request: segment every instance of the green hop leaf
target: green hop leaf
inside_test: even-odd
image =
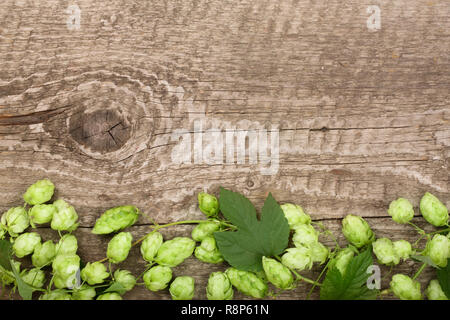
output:
[[[159,249],[163,242],[163,237],[161,233],[157,232],[150,232],[145,238],[142,242],[140,249],[141,253],[145,261],[151,262],[153,261]]]
[[[262,209],[261,220],[257,219],[255,208],[247,198],[240,194],[221,188],[220,195],[220,210],[227,219],[238,228],[238,231],[215,232],[214,236],[217,242],[218,247],[225,260],[232,266],[240,270],[253,271],[257,272],[262,270],[262,256],[273,256],[281,254],[287,246],[289,238],[289,225],[282,210],[270,193],[266,199]]]
[[[187,258],[192,255],[195,248],[195,241],[189,238],[185,237],[175,237],[174,239],[164,242],[160,247],[157,254],[155,261],[161,265],[170,267],[174,267],[180,264]]]
[[[364,300],[375,299],[378,290],[370,290],[367,286],[367,280],[370,275],[367,271],[368,267],[373,264],[371,253],[373,249],[369,248],[358,255],[351,258],[347,266],[343,275],[339,269],[340,268],[334,267],[329,269],[320,289],[320,300]],[[348,255],[350,251],[347,250],[345,254]]]
[[[256,298],[263,298],[266,296],[268,289],[266,282],[259,277],[255,273],[248,271],[244,271],[231,267],[226,270],[225,273],[234,287],[242,293],[249,296]]]
[[[448,223],[449,217],[448,211],[444,204],[435,196],[427,191],[420,201],[420,210],[422,214],[426,221],[433,225],[438,227],[443,226]]]
[[[19,273],[19,271],[17,267],[17,264],[11,261],[11,264],[12,272],[14,276],[16,285],[17,285],[19,294],[25,300],[31,300],[34,289],[28,284],[24,281],[22,279]]]
[[[310,224],[311,222],[311,217],[303,211],[302,207],[298,205],[289,203],[287,203],[280,206],[288,222],[289,226],[291,229],[295,229],[298,225],[306,224]]]
[[[402,274],[397,274],[392,277],[392,279],[390,283],[390,287],[395,296],[396,296],[402,300],[421,300],[422,298],[421,290],[421,286],[419,282],[414,280],[407,276]]]
[[[143,278],[145,285],[149,291],[157,291],[165,289],[172,278],[172,271],[170,267],[158,265],[153,267],[144,273]]]
[[[275,286],[280,289],[289,289],[293,288],[293,284],[294,280],[293,276],[290,270],[285,266],[279,262],[273,259],[267,257],[263,257],[262,260],[263,268],[269,282],[270,282]]]
[[[81,270],[81,278],[85,281],[90,285],[100,284],[104,282],[105,279],[109,277],[109,274],[106,267],[103,263],[97,261],[92,263],[88,262],[85,267]]]
[[[212,236],[214,232],[218,231],[220,227],[220,223],[213,221],[208,221],[200,223],[192,230],[191,235],[192,239],[196,241],[200,242],[209,236]]]
[[[120,232],[112,238],[108,244],[107,251],[107,256],[109,260],[113,263],[119,263],[125,260],[128,256],[130,250],[132,246],[132,237],[131,233],[127,232]]]
[[[70,206],[65,200],[59,199],[54,202],[53,204],[56,209],[53,216],[51,223],[51,228],[55,230],[62,231],[74,231],[78,226],[77,219],[78,221],[78,215],[73,206]]]
[[[217,247],[214,237],[210,236],[204,239],[201,243],[195,250],[195,257],[200,260],[207,263],[217,264],[218,263],[223,262],[223,258]]]
[[[40,243],[35,247],[34,252],[32,256],[32,262],[35,267],[40,268],[41,268],[49,264],[50,264],[56,255],[56,246],[50,239],[42,244]]]
[[[105,293],[98,296],[96,300],[123,300],[121,296],[118,293],[114,292],[107,292],[109,293]]]
[[[428,300],[449,300],[448,298],[442,289],[440,285],[438,280],[434,279],[432,280],[431,280],[425,292],[426,296],[427,296]]]
[[[342,227],[343,225],[342,231],[347,240],[352,244],[358,248],[360,248],[374,241],[375,236],[368,223],[361,217],[349,214],[342,221]]]
[[[439,269],[436,270],[437,276],[440,286],[447,297],[450,297],[450,259],[449,257],[446,267]]]
[[[176,277],[174,281],[172,282],[170,286],[169,291],[173,300],[191,300],[194,296],[195,291],[194,278],[193,278],[189,276],[178,276],[180,277]]]
[[[44,179],[36,182],[28,188],[23,196],[24,201],[31,205],[35,205],[44,203],[50,200],[53,195],[55,187],[53,183],[48,179]]]
[[[209,275],[208,283],[206,289],[206,295],[208,300],[232,300],[234,294],[232,285],[226,274],[222,272],[214,272]]]
[[[391,202],[388,210],[388,214],[391,216],[394,221],[400,224],[404,224],[409,222],[410,221],[411,221],[414,216],[414,210],[412,205],[407,199],[403,198],[399,198],[396,200]]]
[[[138,220],[140,213],[139,209],[134,206],[126,205],[112,208],[104,212],[101,216],[96,222],[94,227],[91,233],[98,234],[107,234],[119,231],[124,229],[134,224]]]
[[[35,249],[38,244],[40,244],[41,238],[39,234],[35,232],[31,232],[29,233],[24,233],[18,236],[15,240],[13,246],[14,254],[19,258],[21,258],[32,253]]]
[[[215,196],[204,192],[200,192],[198,195],[199,208],[206,216],[210,217],[215,216],[218,214],[219,210],[219,203],[216,197]]]

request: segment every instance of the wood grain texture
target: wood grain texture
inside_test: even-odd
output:
[[[159,223],[202,217],[196,207],[196,194],[203,189],[216,194],[220,185],[244,193],[260,208],[269,191],[280,202],[299,202],[315,220],[332,221],[350,213],[372,218],[373,225],[390,230],[391,223],[380,225],[390,201],[400,196],[408,198],[416,207],[425,190],[434,193],[450,207],[450,109],[449,105],[450,65],[448,34],[450,27],[449,1],[375,1],[259,0],[255,1],[217,0],[98,1],[6,0],[0,3],[0,180],[1,187],[0,210],[22,204],[21,195],[31,183],[44,177],[50,178],[57,187],[56,197],[64,198],[75,206],[80,216],[82,241],[97,243],[88,231],[102,211],[120,204],[134,204]],[[194,121],[200,117],[203,122],[202,133],[212,128],[244,130],[276,127],[279,131],[279,169],[275,175],[261,175],[261,163],[177,164],[170,158],[176,143],[171,138],[177,129],[195,133]],[[371,33],[366,26],[368,5],[378,5],[381,10],[381,29]],[[81,10],[80,30],[69,30],[67,8],[75,3]],[[200,268],[203,281],[208,270],[193,262],[186,268]],[[91,249],[92,258],[101,256],[103,252],[94,245]],[[304,293],[300,288],[291,298],[302,298]],[[138,222],[143,226],[150,221],[144,217]],[[412,240],[414,233],[405,232],[405,237]],[[154,297],[136,292],[137,297]]]

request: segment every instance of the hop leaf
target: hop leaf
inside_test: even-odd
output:
[[[238,229],[238,231],[216,232],[214,234],[219,250],[227,262],[237,269],[256,272],[262,270],[262,256],[274,256],[282,253],[287,246],[289,235],[289,225],[282,210],[271,194],[269,194],[262,209],[261,219],[257,220],[256,210],[249,200],[242,195],[222,188],[220,192],[219,202],[221,211],[227,219],[233,223]]]

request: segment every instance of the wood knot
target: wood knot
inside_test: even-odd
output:
[[[96,152],[107,153],[115,151],[119,149],[127,142],[131,135],[131,128],[127,121],[119,111],[115,110],[107,109],[105,110],[98,110],[88,113],[82,112],[76,113],[70,118],[69,125],[70,134],[77,143]]]

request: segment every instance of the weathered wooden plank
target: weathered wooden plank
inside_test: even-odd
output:
[[[21,195],[32,182],[49,177],[57,186],[56,197],[64,198],[77,208],[83,230],[87,230],[104,210],[120,204],[134,204],[155,220],[162,222],[202,217],[196,208],[196,194],[203,189],[217,194],[220,185],[242,192],[260,208],[269,191],[278,201],[299,203],[317,220],[341,218],[349,212],[383,220],[389,202],[400,196],[407,197],[416,207],[425,190],[433,192],[449,207],[450,128],[448,31],[450,26],[449,3],[445,1],[400,0],[388,3],[373,1],[262,0],[258,1],[210,0],[102,1],[77,0],[77,8],[67,1],[45,0],[5,0],[0,5],[0,154],[1,212],[12,206],[22,205]],[[203,132],[206,148],[211,130],[236,133],[264,129],[279,133],[279,153],[269,153],[275,171],[270,175],[262,174],[267,165],[259,158],[253,164],[247,152],[244,163],[238,163],[238,150],[232,151],[233,161],[226,162],[225,147],[219,162],[213,165],[194,159],[199,150],[193,139]],[[179,164],[173,156],[178,147],[177,130],[184,130],[192,140],[190,153],[185,147],[178,156],[187,155],[192,163]],[[368,6],[380,8],[381,24],[379,29],[367,28]],[[79,29],[76,17],[67,22],[79,10],[80,15]],[[150,221],[143,217],[139,222],[142,226]]]

